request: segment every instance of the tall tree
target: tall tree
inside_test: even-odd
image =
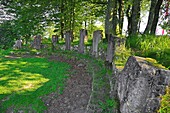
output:
[[[133,35],[137,34],[139,27],[138,28],[140,17],[140,10],[141,0],[133,0],[132,12],[131,19],[131,27],[130,34],[128,35]]]
[[[107,5],[106,13],[105,24],[105,36],[108,41],[108,38],[110,34],[114,34],[115,36],[116,32],[116,16],[117,12],[116,8],[117,4],[116,5],[117,1],[118,0],[108,0]]]
[[[119,16],[119,34],[122,35],[123,24],[124,18],[124,0],[118,0],[119,4],[118,12]]]
[[[151,34],[155,34],[158,21],[159,17],[159,13],[163,0],[158,0],[156,5],[155,8],[154,14],[155,13],[153,21],[151,28]]]
[[[154,18],[154,12],[156,5],[156,4],[158,0],[150,0],[151,2],[149,14],[147,25],[144,31],[144,34],[149,34],[151,30],[152,23]]]

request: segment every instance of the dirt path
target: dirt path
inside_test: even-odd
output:
[[[59,61],[61,62],[65,62],[69,63],[72,67],[72,68],[70,71],[69,77],[66,82],[66,85],[62,94],[55,96],[57,95],[53,93],[49,95],[47,99],[45,99],[45,103],[48,109],[44,112],[47,113],[85,113],[89,100],[91,92],[92,87],[91,82],[92,84],[92,76],[90,76],[86,69],[87,68],[86,65],[81,62],[76,60],[77,59],[69,59],[69,60],[60,56],[52,56],[48,59],[53,60]]]

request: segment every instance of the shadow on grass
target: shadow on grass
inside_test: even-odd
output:
[[[59,87],[62,88],[58,91],[61,93],[64,87],[64,81],[67,77],[65,75],[67,71],[70,67],[67,63],[57,62],[49,62],[47,59],[43,58],[25,58],[13,59],[1,58],[0,61],[0,99],[1,103],[0,106],[0,110],[2,113],[6,111],[8,108],[12,107],[18,110],[19,109],[26,110],[30,107],[32,111],[38,112],[42,112],[45,108],[44,104],[41,99],[41,97],[56,91]]]

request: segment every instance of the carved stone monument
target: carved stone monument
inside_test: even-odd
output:
[[[52,41],[51,39],[52,43],[52,49],[54,52],[55,48],[57,42],[58,44],[58,36],[56,35],[52,35]]]
[[[15,44],[12,46],[17,49],[21,49],[22,47],[22,40],[16,40]]]
[[[70,38],[71,34],[70,36],[70,31],[67,31],[65,34],[65,44],[66,50],[70,50],[71,48],[71,36]]]
[[[41,49],[42,37],[39,35],[35,36],[34,35],[34,39],[31,45],[31,47],[32,47],[38,50]]]
[[[97,30],[93,32],[93,38],[92,51],[92,55],[96,57],[98,57],[98,45],[99,43],[102,39],[102,30]]]
[[[87,35],[87,31],[88,30],[82,29],[80,31],[80,39],[78,49],[79,54],[80,53],[84,53],[84,40]]]

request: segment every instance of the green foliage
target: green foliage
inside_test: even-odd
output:
[[[46,107],[45,108],[43,101],[42,103],[42,99],[44,96],[56,91],[57,88],[59,93],[61,93],[64,87],[64,80],[68,77],[64,75],[66,74],[66,70],[70,69],[69,68],[69,65],[65,63],[57,62],[51,62],[46,59],[42,58],[23,58],[13,59],[1,58],[0,61],[0,78],[1,76],[0,83],[0,99],[2,103],[1,102],[0,111],[4,113],[6,109],[10,107],[15,110],[16,110],[16,112],[19,110],[23,110],[24,112],[28,112],[27,110],[31,111],[32,112],[42,112]]]
[[[0,49],[7,49],[11,47],[12,47],[13,43],[14,45],[14,40],[16,37],[15,31],[14,33],[13,31],[13,27],[11,27],[11,23],[9,22],[5,22],[1,24],[0,27]]]
[[[127,40],[127,46],[132,48],[135,52],[135,55],[147,57],[153,58],[157,60],[159,64],[160,63],[164,65],[164,66],[169,67],[170,61],[170,50],[169,52],[170,48],[170,40],[168,36],[158,36],[160,37],[153,36],[147,35],[149,36],[139,36],[141,37],[137,36],[129,37]]]
[[[99,104],[102,109],[102,113],[106,113],[107,112],[108,113],[112,113],[113,111],[112,110],[117,107],[117,104],[115,100],[113,99],[108,99],[108,101],[107,99],[105,103],[101,102],[99,102]]]
[[[34,1],[24,0],[26,1],[18,0],[13,0],[15,1],[10,1],[2,2],[8,10],[7,13],[13,13],[15,18],[11,27],[13,27],[13,31],[17,36],[14,38],[21,38],[26,39],[24,38],[29,38],[34,35],[41,34],[43,34],[43,32],[46,28],[46,32],[49,32],[50,38],[53,33],[59,35],[62,33],[64,33],[69,30],[73,30],[74,32],[75,38],[79,37],[79,30],[85,27],[84,26],[85,20],[87,24],[87,28],[90,34],[92,33],[95,27],[94,25],[96,21],[96,20],[104,22],[105,8],[106,6],[102,4],[98,4],[92,3],[88,1],[82,1],[56,0],[51,1],[47,0],[39,1]]]
[[[160,98],[162,98],[161,102],[161,106],[158,112],[159,113],[169,113],[170,111],[170,87],[167,87],[166,92],[167,93]]]
[[[116,47],[115,55],[114,59],[116,67],[121,70],[124,68],[125,64],[127,61],[127,60],[129,57],[130,56],[133,54],[131,49],[130,48],[126,48],[125,45],[126,44],[121,44],[121,45]]]

